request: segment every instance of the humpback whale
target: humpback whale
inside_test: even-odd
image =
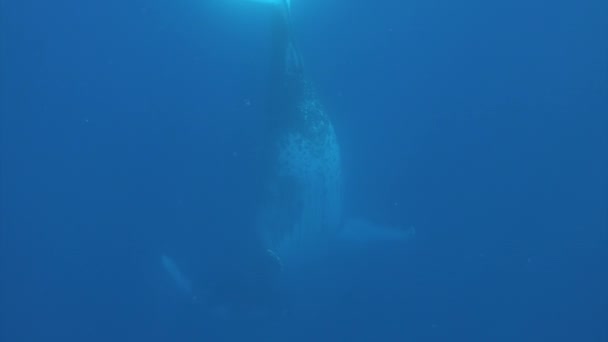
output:
[[[316,93],[314,86],[305,76],[300,54],[295,44],[290,24],[290,5],[287,0],[272,1],[274,13],[274,54],[271,95],[268,106],[269,142],[270,158],[268,162],[266,185],[256,221],[256,229],[264,245],[272,256],[280,260],[285,267],[311,261],[320,257],[326,252],[331,242],[337,235],[342,223],[341,172],[340,148],[332,122]]]
[[[271,79],[274,85],[269,102],[269,144],[270,156],[267,174],[267,186],[263,195],[256,224],[256,228],[269,255],[277,260],[285,270],[321,261],[329,255],[336,245],[349,246],[390,241],[402,241],[411,237],[415,232],[414,228],[402,229],[379,226],[360,219],[344,218],[342,192],[342,168],[339,143],[332,121],[316,92],[314,85],[305,75],[301,56],[295,42],[291,25],[291,5],[289,0],[250,0],[270,4],[274,12],[273,41],[275,49]]]
[[[252,223],[267,261],[264,268],[274,273],[268,277],[276,280],[275,274],[292,275],[328,258],[336,244],[347,241],[347,246],[386,241],[405,240],[414,234],[414,229],[404,230],[382,227],[357,219],[344,220],[342,190],[342,168],[340,148],[334,126],[311,81],[305,75],[301,55],[295,43],[291,26],[291,5],[289,0],[247,0],[265,4],[272,13],[273,44],[270,94],[267,109],[267,131],[265,135],[265,185],[259,195],[259,206]],[[167,256],[163,256],[163,266],[182,292],[191,292],[191,287]]]

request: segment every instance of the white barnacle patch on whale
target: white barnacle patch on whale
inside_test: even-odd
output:
[[[340,151],[333,125],[319,102],[315,97],[310,97],[299,104],[298,113],[302,121],[297,129],[288,131],[280,142],[279,159],[279,171],[282,175],[295,177],[302,181],[316,181],[320,178],[335,183],[341,178]]]

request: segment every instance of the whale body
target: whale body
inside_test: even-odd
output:
[[[291,119],[278,136],[275,142],[276,157],[270,171],[266,191],[257,222],[257,229],[266,248],[273,251],[285,264],[305,262],[321,257],[340,230],[342,218],[342,199],[341,195],[342,181],[340,150],[334,128],[323,107],[316,96],[312,87],[307,81],[299,80],[303,92],[293,107],[289,107]]]
[[[342,176],[340,150],[337,137],[331,120],[319,99],[312,83],[305,77],[300,55],[292,39],[289,20],[289,3],[282,1],[269,1],[275,4],[274,44],[276,49],[273,74],[269,77],[275,81],[269,106],[269,143],[267,147],[271,152],[264,191],[256,223],[256,229],[265,248],[279,258],[285,267],[315,260],[322,257],[338,234],[342,223]]]
[[[271,283],[276,283],[274,278],[303,277],[301,270],[311,269],[331,255],[336,245],[352,247],[390,241],[403,241],[413,236],[416,231],[412,228],[405,230],[379,226],[363,220],[344,219],[342,191],[342,165],[339,142],[332,121],[320,100],[312,83],[305,75],[301,57],[293,39],[290,24],[291,4],[286,0],[247,0],[267,5],[273,13],[273,66],[270,78],[273,84],[270,91],[266,122],[268,126],[265,150],[267,154],[265,172],[264,187],[259,197],[259,206],[252,224],[268,262],[263,268],[270,270]],[[163,266],[182,292],[191,292],[190,283],[169,258],[163,256]],[[204,284],[196,288],[206,288]]]

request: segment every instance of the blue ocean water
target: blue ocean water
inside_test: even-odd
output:
[[[416,236],[405,244],[367,250],[340,260],[329,260],[308,278],[307,293],[292,294],[308,304],[300,310],[270,317],[214,317],[177,293],[161,267],[161,254],[171,255],[196,288],[223,278],[233,300],[245,306],[251,297],[241,285],[255,272],[257,247],[251,225],[263,171],[258,155],[264,130],[270,48],[268,12],[257,4],[215,0],[80,1],[0,0],[0,341],[516,341],[608,341],[608,3],[602,0],[562,1],[519,0],[497,3],[482,1],[293,1],[293,22],[306,68],[332,118],[342,147],[347,213],[384,225],[416,228]]]

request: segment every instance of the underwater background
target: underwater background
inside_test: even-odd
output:
[[[262,168],[259,164],[270,48],[268,12],[262,5],[234,0],[111,0],[91,2],[71,0],[0,0],[0,341],[573,341],[608,342],[608,2],[601,0],[563,1],[520,0],[496,2],[474,0],[350,1],[293,0],[293,22],[305,66],[333,120],[342,149],[346,213],[386,226],[415,227],[416,236],[406,243],[366,249],[343,260],[330,260],[310,277],[305,310],[273,318],[211,317],[176,293],[160,263],[161,254],[169,254],[197,287],[220,277],[239,277],[256,269],[246,261],[256,252],[251,224]]]

